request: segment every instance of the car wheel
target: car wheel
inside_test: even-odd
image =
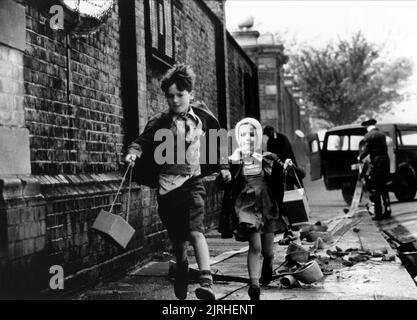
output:
[[[410,167],[403,166],[398,172],[395,177],[395,182],[394,193],[397,199],[401,202],[410,201],[414,199],[417,191],[417,178],[414,170]]]
[[[353,197],[355,189],[355,187],[353,186],[346,186],[342,187],[342,193],[344,201],[349,205],[351,204]]]

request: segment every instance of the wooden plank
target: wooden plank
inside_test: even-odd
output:
[[[360,202],[363,190],[363,185],[361,180],[358,175],[358,178],[356,184],[354,193],[351,204],[350,208],[349,213],[352,213],[358,209]]]

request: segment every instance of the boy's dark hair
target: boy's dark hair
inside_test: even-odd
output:
[[[161,87],[162,91],[167,92],[169,88],[172,84],[176,84],[178,91],[182,91],[186,90],[190,92],[194,89],[195,78],[195,74],[192,69],[191,66],[183,64],[178,64],[166,72],[161,81]]]

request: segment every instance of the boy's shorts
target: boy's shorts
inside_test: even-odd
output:
[[[184,241],[188,241],[190,232],[197,231],[204,234],[205,229],[204,224],[205,205],[204,200],[206,193],[201,177],[193,177],[188,180],[180,187],[162,196],[158,195],[158,213],[168,232],[168,234],[172,242]]]

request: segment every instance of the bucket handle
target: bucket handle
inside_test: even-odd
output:
[[[291,275],[295,277],[297,280],[297,275],[313,265],[314,264],[314,260],[312,260],[299,267],[296,271],[292,272],[285,272],[280,274],[276,274],[272,276],[273,280],[280,278],[284,276]]]
[[[127,211],[126,216],[126,221],[128,222],[130,210],[131,194],[132,174],[133,163],[129,163],[129,165],[124,175],[120,184],[117,192],[113,202],[112,203],[110,208],[109,213],[112,213],[113,209],[121,190],[124,183],[129,172],[130,170],[129,182],[128,201]]]

